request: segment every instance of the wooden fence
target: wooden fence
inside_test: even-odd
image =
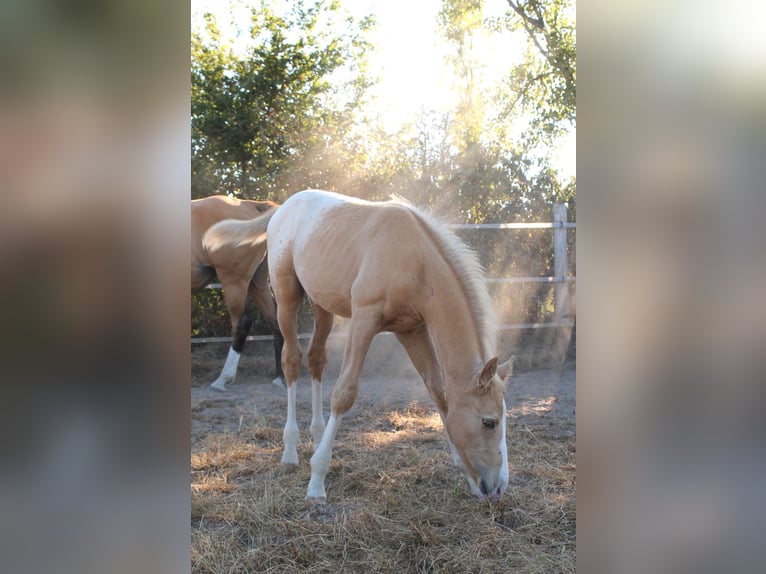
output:
[[[555,291],[554,298],[554,320],[549,322],[535,323],[515,323],[498,325],[501,330],[549,328],[562,328],[568,330],[574,327],[574,314],[571,308],[569,284],[576,282],[576,277],[568,275],[567,229],[576,229],[576,223],[567,221],[566,204],[553,204],[553,222],[513,223],[479,224],[452,224],[447,227],[457,230],[498,230],[521,229],[552,229],[554,236],[554,253],[553,276],[545,277],[500,277],[486,278],[486,283],[553,283]],[[232,337],[200,337],[191,339],[192,344],[230,342]],[[247,341],[272,341],[272,335],[253,335],[247,337]],[[310,339],[311,333],[298,335],[300,339]],[[211,284],[207,288],[220,289],[220,284]],[[331,337],[341,335],[333,333]]]

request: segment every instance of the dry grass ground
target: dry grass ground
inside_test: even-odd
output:
[[[533,377],[531,396],[518,398],[518,387],[509,388],[508,448],[511,467],[511,486],[497,505],[474,500],[462,475],[454,468],[439,417],[413,378],[391,383],[403,387],[401,394],[375,392],[363,387],[355,407],[348,413],[339,432],[327,483],[328,505],[310,505],[304,500],[313,449],[307,430],[310,413],[308,386],[303,379],[299,388],[300,466],[291,469],[280,464],[285,407],[284,393],[270,384],[271,363],[263,357],[244,357],[239,379],[225,395],[206,390],[222,364],[224,352],[207,349],[193,354],[192,423],[192,571],[217,573],[262,572],[489,572],[557,573],[575,571],[575,461],[574,388],[565,390],[572,395],[555,409],[557,384],[574,386],[574,373],[565,377],[549,374],[558,383],[547,386]],[[327,372],[325,406],[328,402],[334,373]]]

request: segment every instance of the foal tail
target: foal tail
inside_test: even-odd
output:
[[[237,247],[243,245],[255,246],[264,242],[268,224],[277,208],[274,208],[251,220],[240,220],[230,219],[221,221],[209,228],[203,237],[202,243],[204,248],[211,253],[225,246]]]

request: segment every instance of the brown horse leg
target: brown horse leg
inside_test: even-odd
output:
[[[255,305],[259,310],[271,329],[273,334],[276,371],[276,377],[272,382],[277,386],[284,388],[284,378],[281,361],[282,352],[284,341],[277,319],[277,313],[276,304],[269,285],[268,278],[268,265],[265,258],[258,268],[249,286],[249,293]]]
[[[327,362],[326,342],[332,328],[335,316],[312,302],[314,313],[314,329],[308,352],[308,365],[312,380],[312,418],[310,429],[315,449],[321,440],[325,427],[322,403],[322,383],[323,375]]]
[[[232,343],[225,364],[219,377],[210,385],[214,389],[223,391],[227,383],[233,382],[236,376],[237,368],[241,353],[252,322],[245,309],[247,292],[247,283],[240,280],[233,280],[225,276],[219,277],[224,295],[224,299],[230,316],[232,329]]]
[[[359,378],[365,357],[374,336],[379,332],[381,327],[380,312],[377,306],[353,309],[340,376],[332,393],[331,414],[321,441],[311,459],[311,477],[307,493],[307,500],[322,502],[326,501],[326,495],[324,483],[332,456],[333,443],[343,416],[353,404],[357,396]]]
[[[297,380],[299,376],[302,354],[298,341],[297,322],[298,312],[303,296],[303,290],[295,275],[281,275],[275,286],[275,294],[277,298],[277,315],[280,329],[284,338],[284,345],[282,353],[282,366],[287,388],[287,418],[283,433],[284,449],[281,464],[298,464],[297,442],[299,438],[299,431],[296,414],[296,402]]]
[[[200,263],[192,259],[191,268],[191,293],[193,294],[201,292],[207,285],[214,281],[216,274],[215,269],[209,266]]]

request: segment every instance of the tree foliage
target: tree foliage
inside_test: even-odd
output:
[[[428,171],[444,171],[445,163],[450,176],[442,178],[441,186],[453,200],[458,212],[468,221],[526,220],[550,217],[550,204],[554,201],[575,201],[575,180],[561,180],[551,161],[552,149],[557,139],[575,126],[575,99],[576,81],[574,27],[571,0],[508,0],[509,8],[503,17],[491,19],[484,16],[486,0],[443,0],[439,18],[440,31],[452,48],[448,61],[457,79],[458,105],[445,124],[446,154],[443,146],[438,156],[439,168]],[[509,64],[507,80],[497,88],[482,85],[474,45],[478,35],[524,34],[528,46],[524,60],[516,65]]]
[[[524,30],[528,39],[528,48],[526,61],[512,70],[509,87],[514,96],[503,98],[510,103],[506,109],[512,111],[516,103],[520,104],[520,113],[529,114],[532,118],[527,129],[522,134],[518,142],[525,148],[538,150],[541,146],[550,149],[555,140],[576,127],[576,31],[574,5],[574,0],[507,0],[510,10],[507,14],[506,26],[511,30]],[[576,182],[574,178],[562,182],[544,155],[539,164],[542,168],[537,176],[539,188],[550,202],[556,201],[569,203],[571,217],[575,216]]]
[[[221,193],[251,197],[284,197],[288,175],[293,179],[306,169],[306,158],[319,155],[335,140],[342,139],[368,84],[364,54],[368,46],[363,33],[373,24],[370,19],[352,23],[346,34],[331,36],[325,32],[329,20],[345,17],[338,3],[319,0],[307,7],[303,1],[295,2],[290,14],[278,15],[268,1],[253,9],[246,55],[238,56],[231,45],[223,43],[214,16],[205,15],[205,31],[195,31],[192,36],[192,197]]]
[[[509,77],[503,114],[514,117],[524,113],[531,114],[532,118],[526,137],[529,142],[541,142],[548,144],[569,128],[576,126],[576,29],[574,17],[574,3],[570,0],[506,0],[510,8],[503,19],[488,22],[489,26],[498,31],[524,31],[528,40],[528,50],[524,62],[514,68]]]

